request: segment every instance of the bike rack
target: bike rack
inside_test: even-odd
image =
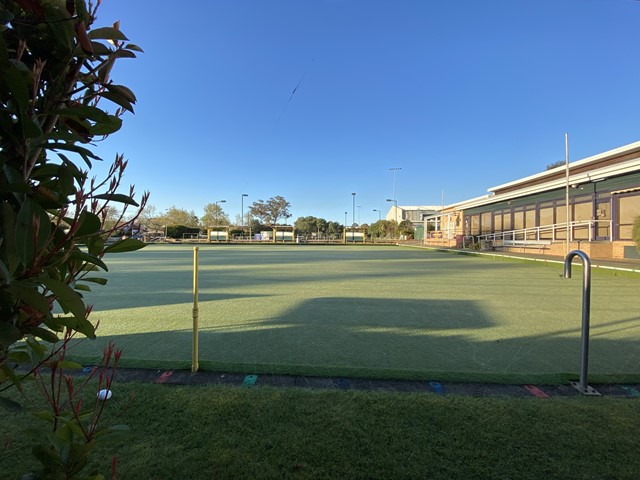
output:
[[[591,286],[591,263],[587,254],[580,250],[574,250],[567,254],[564,263],[564,278],[571,278],[571,272],[572,260],[576,255],[582,260],[583,266],[583,287],[582,310],[582,335],[581,340],[582,346],[581,361],[580,378],[579,382],[571,382],[571,385],[584,395],[600,395],[600,393],[588,385],[588,365],[589,343],[590,308]]]

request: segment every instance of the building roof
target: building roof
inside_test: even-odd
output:
[[[590,157],[569,163],[569,184],[576,185],[603,180],[615,176],[640,171],[640,142],[636,142]],[[488,189],[489,194],[445,206],[445,211],[453,211],[485,205],[565,187],[567,182],[566,173],[566,166],[559,166],[534,175],[526,177]]]

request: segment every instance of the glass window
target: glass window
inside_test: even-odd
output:
[[[511,229],[511,213],[510,211],[503,213],[502,222],[502,226],[504,231],[512,230]]]
[[[635,218],[640,215],[640,195],[631,195],[629,196],[619,197],[617,201],[617,207],[618,239],[624,240],[628,240],[632,238],[632,226]]]
[[[494,231],[498,232],[503,230],[502,227],[502,215],[501,211],[499,211],[493,213],[493,225]]]
[[[480,226],[479,224],[480,216],[476,214],[477,215],[472,215],[470,218],[470,230],[469,234],[472,235],[478,235],[480,232]]]
[[[481,214],[481,228],[482,234],[491,233],[492,229],[491,220],[492,215],[491,212],[485,212]]]
[[[587,203],[579,203],[572,205],[572,222],[585,222],[592,219],[592,202]],[[590,239],[590,226],[588,223],[574,223],[573,230],[573,238],[581,240]]]

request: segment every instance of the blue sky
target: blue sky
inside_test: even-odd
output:
[[[160,212],[173,205],[203,214],[202,206],[225,198],[225,210],[232,219],[240,212],[241,194],[246,192],[245,205],[280,194],[291,202],[293,218],[312,215],[343,223],[345,210],[352,217],[352,192],[356,192],[356,221],[363,223],[378,220],[374,209],[388,210],[393,184],[392,167],[398,167],[396,197],[399,205],[440,204],[442,189],[447,204],[485,194],[487,188],[545,170],[546,164],[564,159],[564,133],[569,132],[571,161],[640,140],[640,2],[632,0],[484,0],[431,1],[421,0],[215,0],[198,2],[103,0],[97,25],[104,26],[120,18],[123,32],[146,51],[136,60],[121,60],[112,73],[113,81],[130,86],[139,97],[135,116],[127,115],[123,129],[97,148],[106,161],[119,151],[130,160],[126,181],[151,192],[151,202]]]

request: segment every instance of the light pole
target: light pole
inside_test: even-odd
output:
[[[249,196],[247,195],[249,194],[243,193],[241,196],[241,226],[244,232],[245,221],[244,212],[244,198]]]
[[[382,220],[381,219],[381,210],[377,209],[373,209],[374,212],[378,212],[378,218],[379,216],[378,221]]]
[[[356,223],[355,222],[355,208],[356,192],[352,193],[353,206],[352,213],[352,242],[354,242],[354,228]]]
[[[393,197],[392,197],[395,207],[396,233],[396,237],[397,239],[398,217],[398,213],[396,191],[396,173],[403,168],[400,167],[394,167],[388,169],[393,172]]]
[[[398,227],[398,220],[397,222],[398,215],[397,210],[398,212],[397,201],[394,199],[386,199],[387,202],[393,202],[395,209],[395,217],[396,221],[395,226],[395,235],[397,239]]]
[[[344,231],[344,242],[346,245],[347,231],[347,218],[348,212],[345,211]]]

